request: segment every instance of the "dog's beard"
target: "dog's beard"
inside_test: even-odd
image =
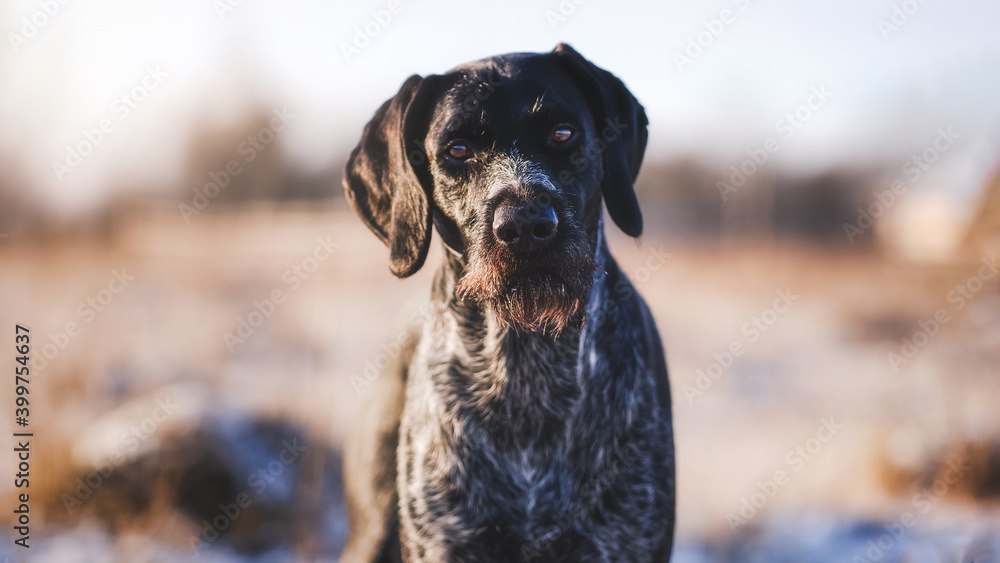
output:
[[[463,299],[470,298],[490,308],[501,323],[507,326],[530,331],[550,331],[557,336],[570,324],[582,319],[596,266],[592,251],[581,233],[575,229],[564,235],[542,254],[524,259],[517,259],[504,247],[487,237],[474,250],[464,273],[457,283],[456,294]]]

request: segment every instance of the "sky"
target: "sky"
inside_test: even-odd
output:
[[[553,0],[494,3],[382,0],[355,2],[231,0],[92,0],[0,1],[0,160],[26,178],[33,195],[54,211],[70,215],[92,210],[120,190],[162,191],[183,181],[191,136],[235,122],[260,106],[291,117],[275,143],[295,163],[310,172],[341,162],[357,140],[365,122],[410,74],[440,73],[462,62],[511,51],[548,51],[562,40],[621,78],[645,107],[651,123],[648,159],[694,158],[722,167],[737,165],[772,136],[781,145],[769,163],[788,173],[812,174],[836,167],[902,166],[905,159],[929,149],[944,130],[955,141],[920,181],[961,201],[971,202],[1000,157],[1000,2],[984,0],[842,0],[838,2],[780,0],[724,0],[672,2],[625,2]],[[88,154],[73,158],[68,149],[97,139]]]

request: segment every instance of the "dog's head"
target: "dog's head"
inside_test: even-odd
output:
[[[446,245],[464,258],[457,292],[490,308],[503,323],[529,330],[548,328],[559,331],[581,313],[592,281],[603,200],[613,221],[628,235],[639,236],[643,222],[633,187],[645,150],[647,121],[643,109],[618,78],[590,63],[569,46],[561,43],[552,53],[504,55],[464,65],[442,75],[409,77],[396,95],[381,106],[367,126],[348,163],[344,183],[350,203],[373,232],[390,247],[390,270],[402,278],[417,272],[426,258],[433,223]]]

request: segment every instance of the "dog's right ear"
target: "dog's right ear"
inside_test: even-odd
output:
[[[346,167],[343,183],[351,206],[367,225],[390,248],[390,269],[397,277],[404,278],[416,273],[425,261],[431,236],[431,182],[427,168],[427,156],[424,151],[424,143],[430,114],[433,109],[432,96],[434,77],[425,78],[415,75],[406,80],[397,94],[382,105],[366,126],[359,144],[352,152]]]

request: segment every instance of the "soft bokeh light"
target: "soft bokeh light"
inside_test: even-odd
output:
[[[387,3],[257,2],[154,1],[140,3],[106,0],[68,3],[29,39],[0,51],[0,158],[14,160],[49,207],[65,214],[94,209],[113,189],[162,190],[181,180],[186,142],[206,129],[234,120],[256,103],[290,106],[303,116],[281,141],[293,162],[312,170],[331,165],[348,149],[365,118],[411,73],[438,73],[460,62],[509,51],[544,51],[564,40],[623,78],[647,108],[652,124],[652,158],[692,157],[727,165],[774,132],[774,122],[804,103],[811,87],[826,86],[835,96],[774,160],[779,167],[804,174],[838,166],[880,165],[923,147],[938,127],[951,126],[962,134],[962,142],[946,166],[936,167],[930,180],[965,204],[993,165],[1000,142],[1000,39],[993,24],[1000,15],[1000,5],[982,0],[924,3],[898,30],[885,37],[878,21],[891,21],[895,1],[800,2],[716,1],[707,3],[599,2],[516,2],[502,4],[406,2],[357,55],[345,58],[344,49]],[[132,88],[150,65],[160,65],[170,76],[78,169],[57,181],[51,164],[102,118],[111,117],[114,100]],[[3,2],[0,28],[22,35],[24,21],[42,9],[37,1]],[[676,57],[726,9],[733,17],[690,64],[677,64]]]
[[[644,218],[644,235],[631,240],[606,221],[607,241],[618,263],[644,297],[664,339],[673,397],[677,456],[678,512],[675,561],[1000,561],[1000,385],[1000,32],[1000,3],[992,0],[732,0],[686,1],[514,0],[504,3],[380,0],[358,2],[231,0],[0,0],[0,335],[7,353],[16,322],[32,330],[32,561],[335,561],[347,533],[340,451],[371,390],[425,305],[444,251],[435,234],[427,264],[406,281],[389,274],[386,248],[359,221],[342,196],[342,169],[366,122],[411,74],[437,74],[467,61],[513,51],[548,51],[562,41],[622,79],[649,114],[649,143],[635,188]],[[19,560],[9,508],[18,489],[6,471],[17,464],[12,447],[0,451],[0,561]],[[210,523],[242,493],[250,502],[222,534]],[[908,513],[917,520],[881,554],[870,550]],[[16,431],[9,391],[0,392],[0,436]],[[276,456],[300,441],[306,448],[287,465]],[[967,463],[958,481],[941,481],[956,463]],[[830,440],[819,441],[823,427],[843,425]],[[779,470],[791,479],[772,487]]]

